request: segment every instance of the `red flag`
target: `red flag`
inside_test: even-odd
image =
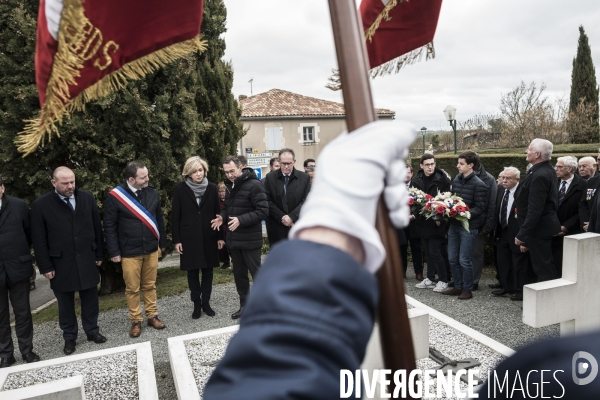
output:
[[[172,61],[196,51],[202,51],[207,47],[199,37],[203,6],[203,0],[172,0],[168,1],[150,0],[41,0],[39,9],[36,51],[36,78],[41,108],[40,120],[27,121],[25,130],[17,141],[20,151],[26,154],[33,152],[44,139],[46,134],[58,133],[55,123],[59,122],[72,111],[82,109],[87,102],[100,98],[125,86],[129,80],[139,79]]]
[[[433,51],[432,43],[437,26],[442,0],[362,0],[360,7],[360,12],[365,33],[370,65],[371,70],[393,60],[393,65],[388,65],[385,69],[387,73],[391,69],[400,69],[404,64],[414,62],[416,57],[420,58],[423,49]],[[400,56],[406,56],[397,60]]]

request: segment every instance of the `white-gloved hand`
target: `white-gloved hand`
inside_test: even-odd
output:
[[[364,266],[371,272],[376,272],[382,264],[386,254],[379,235],[374,226],[378,199],[383,191],[393,224],[398,228],[408,225],[410,211],[405,180],[406,175],[405,160],[409,148],[416,136],[416,127],[409,123],[397,121],[378,121],[369,124],[349,134],[345,132],[327,145],[318,157],[315,175],[311,190],[302,208],[299,220],[294,225],[288,237],[296,238],[302,229],[320,226],[337,230],[362,240],[365,254]]]

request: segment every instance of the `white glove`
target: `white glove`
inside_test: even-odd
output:
[[[349,134],[345,132],[327,145],[320,154],[311,190],[302,208],[299,220],[294,225],[288,237],[296,238],[302,229],[320,226],[337,230],[360,239],[363,244],[365,255],[365,267],[373,273],[377,271],[383,262],[386,254],[379,235],[374,226],[378,199],[383,191],[393,224],[399,228],[408,225],[410,211],[405,180],[406,175],[405,160],[409,147],[415,139],[417,130],[415,126],[405,122],[395,121],[378,121],[369,124]]]

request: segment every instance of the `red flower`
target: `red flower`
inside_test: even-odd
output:
[[[453,208],[458,212],[463,212],[465,211],[465,207],[464,207],[460,205],[456,206]]]
[[[436,208],[436,212],[439,214],[443,214],[445,212],[446,208],[443,206],[439,206]]]
[[[434,197],[429,194],[426,194],[425,197],[426,200],[432,200]]]
[[[470,209],[468,205],[465,206],[466,210],[466,211],[470,211]]]
[[[409,200],[408,205],[411,206],[414,204],[414,198],[410,197]]]
[[[425,208],[425,210],[429,211],[431,208],[431,203],[426,203]]]
[[[452,217],[454,217],[459,213],[455,210],[457,209],[450,209],[450,216]]]

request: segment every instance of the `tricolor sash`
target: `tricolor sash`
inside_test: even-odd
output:
[[[157,222],[155,217],[140,203],[123,188],[121,186],[117,186],[108,193],[112,195],[124,206],[131,212],[143,223],[150,229],[157,239],[159,239],[159,234]]]

